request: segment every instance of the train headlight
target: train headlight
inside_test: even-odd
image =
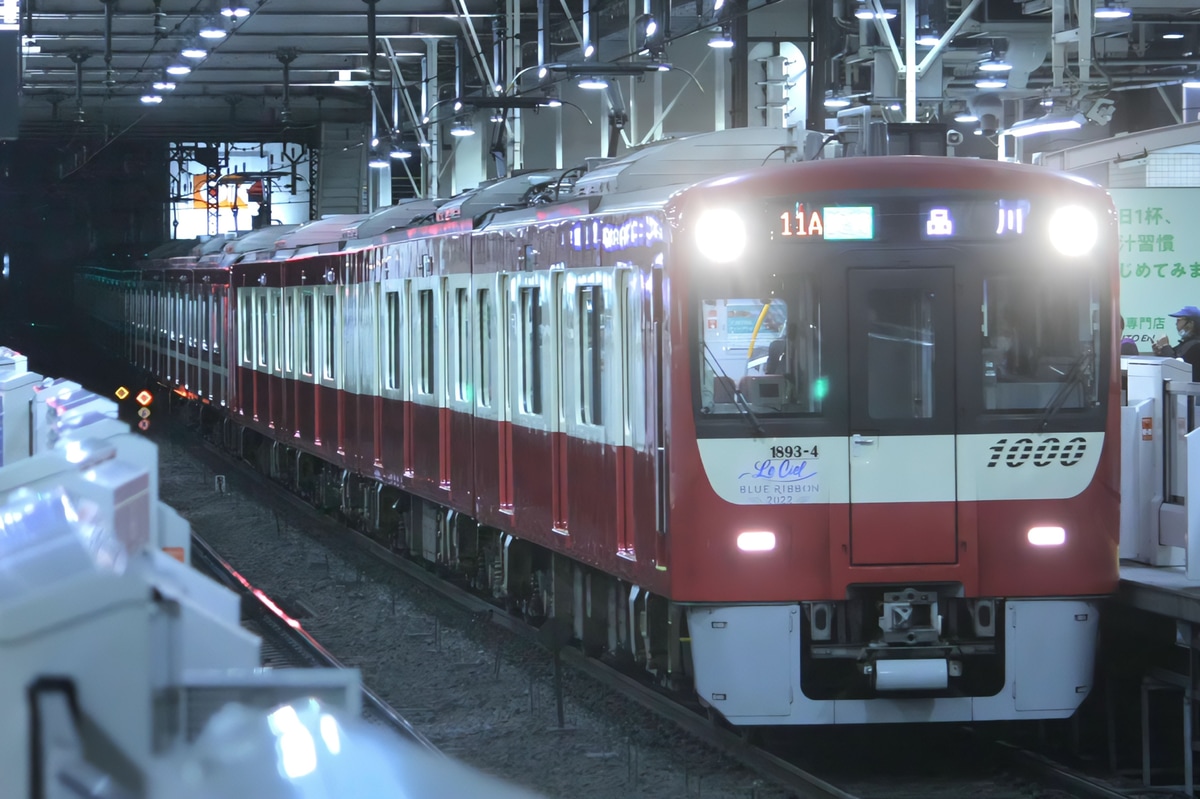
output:
[[[775,533],[768,531],[746,531],[738,534],[737,541],[737,545],[740,550],[747,552],[759,552],[770,551],[774,549],[776,544]]]
[[[1056,210],[1051,216],[1049,223],[1049,234],[1051,242],[1058,252],[1069,257],[1076,257],[1086,254],[1092,250],[1098,238],[1099,228],[1095,214],[1079,206],[1066,206]]]
[[[695,241],[700,252],[710,259],[718,263],[729,263],[740,257],[745,249],[746,241],[746,231],[744,222],[736,212],[729,209],[709,209],[700,213],[695,224]]]
[[[1057,526],[1038,526],[1030,529],[1027,534],[1028,541],[1035,546],[1059,546],[1065,543],[1065,531],[1063,527]]]

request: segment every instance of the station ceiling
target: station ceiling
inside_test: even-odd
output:
[[[373,104],[367,89],[373,64],[375,84],[384,89],[401,81],[418,109],[431,72],[438,72],[440,89],[424,103],[488,89],[485,83],[517,67],[560,58],[580,47],[586,6],[596,37],[630,41],[630,20],[655,11],[675,36],[710,26],[719,18],[716,0],[591,0],[441,0],[19,0],[0,0],[20,35],[20,138],[117,135],[194,140],[304,139],[323,120],[368,120],[373,106],[384,116],[401,117],[383,91]],[[945,96],[963,104],[984,93],[1007,100],[1057,95],[1093,99],[1134,90],[1172,91],[1200,69],[1200,11],[1187,0],[937,0],[785,0],[811,21],[814,71],[821,81],[814,94],[841,87],[866,99],[879,91],[879,61],[870,54],[888,48],[886,26],[898,41],[903,36],[899,18],[882,26],[855,20],[855,10],[916,2],[918,22],[940,36],[963,14],[970,18],[944,43],[940,78]],[[1002,90],[977,90],[974,85],[982,61],[997,56],[1016,61],[1015,80]],[[734,18],[750,20],[734,30],[754,37],[754,16],[767,0],[725,0]],[[1091,30],[1093,47],[1084,82],[1070,37]],[[1094,5],[1123,6],[1131,15],[1108,20],[1092,19]],[[1054,42],[1068,49],[1063,78],[1054,57]],[[601,57],[619,60],[637,56],[619,45]],[[517,47],[506,66],[498,41]],[[203,48],[203,58],[185,58],[185,48]],[[225,33],[221,38],[202,38],[208,27]],[[169,74],[178,65],[192,68],[188,74]],[[150,106],[141,100],[154,94],[163,100]],[[539,13],[548,32],[538,40]],[[508,32],[519,26],[517,43]]]

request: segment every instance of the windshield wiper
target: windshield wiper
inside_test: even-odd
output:
[[[1085,380],[1090,384],[1092,351],[1089,347],[1084,350],[1066,373],[1063,381],[1044,409],[1038,425],[1039,432],[1044,431],[1052,418],[1064,405],[1071,391],[1078,387],[1086,387]],[[1081,395],[1081,403],[1086,402],[1086,397]]]
[[[732,388],[735,406],[750,422],[754,431],[761,436],[765,436],[765,432],[761,425],[759,420],[750,408],[741,391],[721,366],[708,344],[704,341],[705,360]]]

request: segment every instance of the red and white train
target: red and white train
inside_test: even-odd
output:
[[[699,700],[738,726],[1069,717],[1091,689],[1099,603],[1118,582],[1118,376],[1116,365],[1117,240],[1112,202],[1094,185],[1032,167],[977,160],[907,157],[778,162],[776,133],[733,130],[660,144],[570,178],[526,174],[446,202],[413,201],[364,217],[333,218],[286,231],[258,231],[205,258],[148,263],[134,275],[89,284],[124,296],[118,310],[133,362],[182,393],[222,410],[224,439],[277,478],[393,545],[436,563],[533,615],[560,618],[587,650],[637,662],[669,682],[693,684]]]

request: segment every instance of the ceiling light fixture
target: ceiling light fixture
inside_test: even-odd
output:
[[[148,94],[141,96],[140,101],[144,104],[148,105],[161,103],[163,98],[161,96],[153,94]]]
[[[189,74],[193,69],[189,66],[184,64],[172,64],[166,68],[166,73],[173,75],[184,75]]]
[[[204,59],[207,55],[207,50],[196,47],[189,47],[183,49],[180,53],[182,57],[192,59]]]
[[[1200,89],[1200,79],[1192,78],[1184,81],[1181,84],[1184,89],[1189,89],[1191,90]]]
[[[980,63],[978,69],[983,72],[992,73],[1008,72],[1012,70],[1013,64],[998,58],[992,57]]]
[[[398,142],[393,142],[389,154],[390,158],[395,159],[409,159],[412,155],[411,150]]]
[[[1184,38],[1184,34],[1179,32],[1169,32],[1163,34],[1161,38],[1165,40],[1181,40]]]
[[[153,83],[151,87],[157,91],[171,91],[176,88],[176,84],[173,82],[164,80],[160,80]]]
[[[1132,13],[1131,9],[1127,7],[1110,5],[1096,6],[1093,14],[1094,18],[1102,20],[1117,20],[1130,17]]]
[[[450,135],[460,138],[468,137],[475,135],[476,131],[463,120],[458,120],[452,127],[450,131]]]
[[[224,39],[227,35],[227,31],[221,26],[214,22],[210,21],[204,24],[199,30],[198,35],[202,38],[212,40]]]
[[[249,9],[243,6],[231,5],[226,5],[221,10],[222,16],[233,18],[242,18],[247,17],[250,13]]]
[[[729,49],[733,47],[734,43],[732,39],[730,26],[727,24],[723,24],[708,41],[708,46],[715,49]]]
[[[832,92],[827,92],[823,102],[823,107],[830,109],[841,109],[849,107],[852,103],[851,99],[840,94]]]
[[[984,78],[976,81],[975,84],[976,88],[985,89],[1004,89],[1007,85],[1007,81],[1001,78]]]
[[[977,115],[967,112],[963,112],[954,116],[954,121],[960,123],[974,123],[979,121],[979,117]]]
[[[602,90],[608,88],[609,83],[600,76],[580,76],[577,84],[579,88],[590,90]]]
[[[872,6],[864,5],[860,5],[855,12],[855,17],[860,20],[872,20],[877,18],[883,20],[889,20],[893,19],[898,15],[895,10],[884,8],[881,12],[877,14]]]
[[[939,43],[940,38],[936,30],[930,29],[919,30],[915,39],[915,45],[923,47],[934,47]]]
[[[390,160],[377,151],[372,150],[368,160],[368,167],[376,169],[381,169],[390,166]]]

